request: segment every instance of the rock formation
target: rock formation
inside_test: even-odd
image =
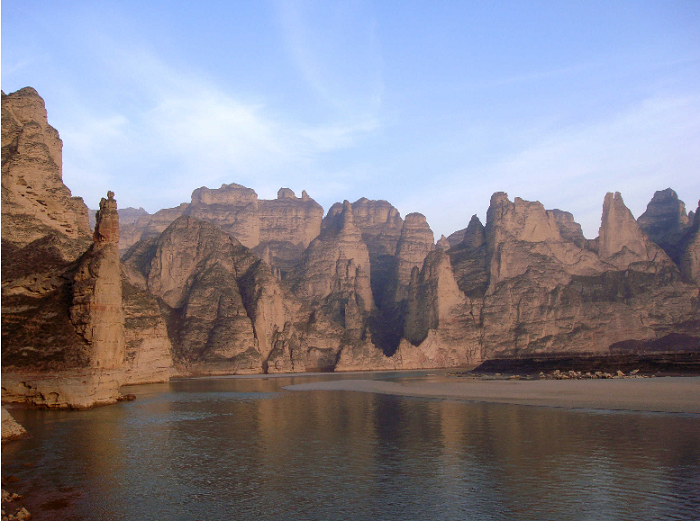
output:
[[[119,212],[111,191],[100,203],[90,241],[86,208],[61,182],[60,138],[47,122],[42,100],[31,88],[3,97],[2,212],[2,331],[3,399],[56,407],[87,407],[116,400],[120,384],[165,381],[173,374],[208,374],[434,368],[470,365],[484,358],[567,353],[614,353],[634,351],[700,349],[700,218],[686,209],[673,190],[659,191],[637,222],[618,193],[605,196],[599,238],[587,240],[571,214],[499,192],[492,196],[485,225],[474,215],[467,227],[435,242],[424,215],[412,212],[403,219],[389,202],[364,199],[334,204],[324,219],[321,207],[304,192],[299,199],[289,188],[281,188],[275,200],[259,200],[254,190],[235,184],[194,190],[191,202],[150,215],[141,209]]]
[[[678,249],[680,252],[679,266],[682,273],[688,280],[700,285],[700,219],[698,212],[700,209],[700,202],[698,202],[698,210],[694,214],[694,218],[680,242]]]
[[[620,269],[624,269],[631,264],[637,262],[658,262],[664,264],[671,261],[661,248],[648,239],[624,203],[620,194],[616,192],[613,196],[612,192],[606,195],[603,207],[603,215],[599,232],[598,252],[600,259]]]
[[[125,381],[153,381],[153,369],[149,367],[146,379],[142,378],[125,359],[126,339],[123,325],[134,316],[123,312],[121,269],[118,255],[119,221],[113,194],[102,200],[95,231],[91,241],[89,232],[87,210],[81,199],[72,197],[61,178],[61,142],[57,132],[47,122],[43,101],[33,89],[28,88],[9,95],[3,93],[2,172],[3,196],[2,243],[2,331],[3,401],[25,401],[49,407],[87,407],[117,401],[119,386]],[[139,358],[141,342],[152,335],[152,330],[133,328],[129,333],[132,357]],[[170,347],[166,331],[162,327],[160,351],[169,353]],[[168,379],[170,367],[167,374],[158,376],[159,380]],[[162,320],[157,304],[154,313]]]
[[[122,308],[122,289],[120,264],[118,251],[119,233],[119,219],[113,193],[109,191],[107,199],[102,198],[96,220],[94,243],[81,259],[73,278],[73,303],[70,309],[71,320],[77,332],[91,346],[88,365],[93,368],[122,369],[125,361],[124,316]]]
[[[489,283],[482,313],[484,356],[514,355],[537,352],[589,351],[604,352],[613,344],[625,340],[636,341],[661,338],[673,331],[685,331],[692,336],[699,336],[694,323],[698,313],[698,288],[683,282],[677,269],[663,251],[645,237],[618,194],[607,194],[604,203],[598,254],[581,247],[560,232],[553,214],[544,210],[539,203],[528,203],[517,199],[511,204],[502,193],[493,197],[486,228],[487,248],[489,257]],[[656,308],[663,301],[667,312],[659,313]]]
[[[33,88],[28,87],[8,95],[2,92],[2,239],[20,248],[49,236],[53,238],[55,249],[66,260],[73,260],[82,253],[89,242],[90,233],[87,210],[81,198],[71,196],[71,191],[62,183],[62,144],[58,132],[48,124],[44,101]]]
[[[638,219],[638,223],[643,232],[656,244],[662,248],[677,265],[680,261],[681,252],[679,247],[687,230],[692,225],[686,212],[685,203],[679,199],[677,193],[670,188],[661,191],[657,191],[647,206],[646,210]]]
[[[137,209],[129,207],[130,208],[118,209],[120,225],[122,227],[133,224],[141,218],[149,215],[147,211],[142,208]],[[94,230],[96,222],[95,215],[96,217],[97,210],[89,210],[89,221],[90,229]]]
[[[17,440],[29,437],[29,435],[25,429],[18,423],[4,407],[2,407],[1,417],[2,423],[1,430],[2,428],[1,435],[2,443],[9,441]]]
[[[248,248],[212,224],[187,216],[182,216],[174,221],[157,240],[147,241],[147,247],[130,249],[123,258],[133,285],[158,297],[167,307],[175,360],[185,371],[230,373],[235,372],[261,372],[265,361],[271,351],[275,332],[284,328],[287,313],[282,293],[270,271]]]
[[[406,298],[413,268],[422,266],[424,260],[429,252],[435,249],[433,233],[428,224],[424,215],[417,213],[410,213],[405,218],[396,251],[397,263],[397,284],[394,299],[397,303]]]
[[[255,191],[237,184],[224,184],[219,189],[199,188],[192,193],[191,204],[184,203],[175,208],[162,210],[152,215],[141,216],[132,223],[123,227],[122,240],[120,246],[122,253],[139,240],[158,236],[178,217],[186,215],[211,223],[238,240],[246,247],[253,249],[260,255],[267,249],[266,257],[271,261],[271,267],[279,270],[283,274],[290,270],[313,239],[320,234],[323,209],[303,191],[301,198],[297,198],[292,190],[281,187],[276,200],[259,200]]]

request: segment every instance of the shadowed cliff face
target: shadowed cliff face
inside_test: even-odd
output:
[[[3,367],[18,367],[56,370],[71,367],[86,367],[90,359],[90,346],[75,330],[68,313],[72,300],[71,280],[77,268],[77,261],[92,244],[88,226],[87,209],[80,198],[73,198],[61,178],[61,141],[57,131],[48,124],[44,102],[34,89],[26,88],[9,95],[2,94],[2,354]]]
[[[130,250],[124,258],[127,271],[133,274],[130,282],[160,298],[170,312],[170,337],[173,343],[175,361],[183,364],[211,362],[231,371],[259,371],[262,366],[262,358],[252,323],[238,282],[258,261],[250,251],[217,227],[188,216],[182,216],[174,221],[149,248],[137,248]]]
[[[685,204],[671,188],[656,192],[648,205],[646,210],[637,220],[640,227],[647,237],[663,249],[675,263],[679,265],[682,252],[681,244],[686,233],[692,225],[686,212]]]

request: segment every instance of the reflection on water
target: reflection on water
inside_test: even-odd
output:
[[[3,473],[17,474],[38,519],[84,520],[305,519],[515,519],[519,520],[644,519],[693,519],[700,510],[700,419],[698,415],[587,412],[544,408],[470,403],[344,392],[286,392],[281,387],[310,377],[287,378],[232,378],[184,380],[132,389],[138,401],[82,412],[19,410],[12,411],[35,438],[3,446]]]

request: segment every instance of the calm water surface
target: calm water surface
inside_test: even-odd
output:
[[[700,415],[574,411],[560,409],[434,400],[345,392],[288,392],[281,386],[340,375],[273,378],[230,378],[178,380],[172,383],[128,388],[138,396],[137,401],[86,411],[11,411],[35,438],[3,446],[3,475],[15,474],[38,520],[337,520],[549,520],[700,519]],[[398,378],[402,375],[377,375],[373,378]]]

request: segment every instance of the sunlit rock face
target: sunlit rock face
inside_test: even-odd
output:
[[[34,89],[28,87],[8,95],[2,92],[2,233],[3,241],[7,241],[20,248],[51,235],[57,250],[67,260],[73,260],[87,248],[91,234],[88,224],[88,211],[81,197],[71,197],[71,192],[62,182],[62,142],[57,131],[48,122],[44,101]]]
[[[252,324],[245,306],[239,281],[259,260],[238,241],[211,224],[184,215],[176,220],[154,241],[144,248],[133,248],[123,257],[128,272],[132,274],[130,282],[155,295],[168,307],[174,344],[174,358],[177,363],[199,365],[210,362],[221,371],[261,372],[262,359]]]
[[[143,215],[122,227],[122,239],[120,246],[122,253],[139,240],[158,236],[178,217],[186,215],[211,223],[238,240],[245,246],[255,250],[258,255],[265,258],[269,265],[282,276],[294,266],[306,248],[320,233],[323,210],[305,191],[298,198],[291,189],[285,188],[279,190],[277,200],[260,200],[254,190],[234,183],[211,189],[204,187],[194,190],[190,203],[184,203],[175,208],[162,210],[152,215]]]
[[[89,407],[116,401],[119,386],[131,377],[134,382],[144,381],[131,368],[127,353],[129,342],[131,357],[140,357],[144,338],[156,339],[158,357],[169,357],[170,347],[166,329],[134,328],[126,336],[125,325],[133,314],[124,312],[121,269],[118,252],[119,220],[116,202],[111,192],[101,201],[94,234],[89,229],[87,208],[80,198],[73,198],[61,179],[61,141],[56,131],[48,123],[43,101],[33,89],[27,88],[2,97],[3,122],[2,145],[2,293],[3,303],[2,328],[3,400],[28,402],[53,407]],[[161,317],[157,303],[152,302],[146,314]],[[165,375],[159,370],[161,380],[171,374],[169,367]],[[154,372],[149,361],[147,371],[151,376]]]
[[[696,322],[698,317],[697,286],[685,282],[678,270],[665,253],[645,236],[617,193],[605,196],[597,254],[584,244],[581,248],[578,234],[562,234],[554,215],[537,204],[516,200],[511,204],[503,194],[493,195],[486,229],[489,281],[482,312],[483,350],[485,356],[548,352],[607,352],[611,345],[626,341],[658,340],[673,332],[685,334],[693,338],[700,336]],[[662,304],[668,313],[659,311]]]
[[[124,316],[122,306],[122,287],[120,263],[118,251],[119,233],[119,220],[116,201],[113,193],[109,192],[108,197],[101,200],[99,213],[97,213],[93,244],[80,260],[73,278],[73,297],[70,312],[71,321],[79,334],[91,345],[89,366],[95,368],[118,369],[124,367],[125,359]]]
[[[617,192],[605,195],[599,237],[587,240],[571,214],[499,192],[492,195],[485,226],[475,215],[462,230],[436,242],[424,215],[410,212],[404,219],[389,202],[363,199],[333,205],[324,219],[321,207],[308,196],[282,187],[274,200],[260,200],[254,190],[235,184],[194,190],[191,202],[150,215],[139,209],[120,213],[113,193],[102,200],[90,234],[85,205],[61,183],[59,137],[47,122],[42,100],[31,88],[3,97],[2,343],[3,397],[55,407],[83,407],[115,401],[120,384],[167,380],[173,374],[208,374],[395,369],[467,366],[488,357],[546,354],[700,349],[700,221],[670,189],[658,193],[637,222]]]

